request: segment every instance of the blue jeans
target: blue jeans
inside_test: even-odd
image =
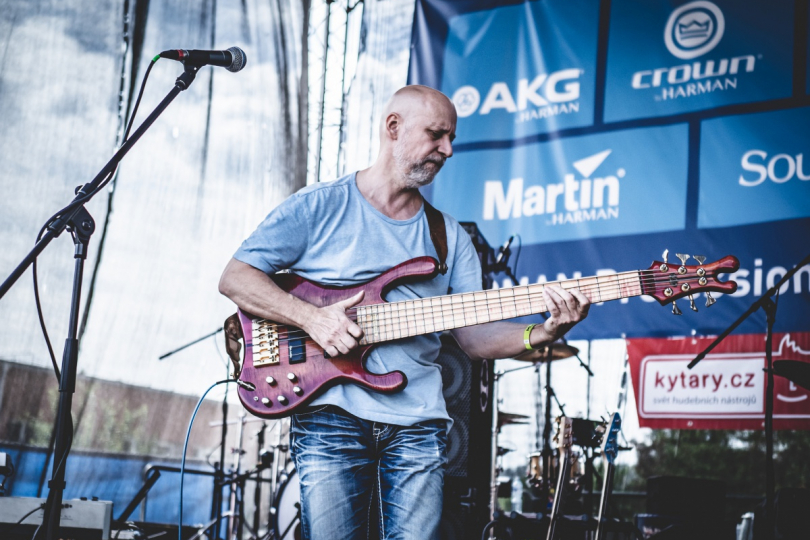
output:
[[[302,533],[305,540],[341,540],[377,538],[371,527],[379,527],[380,540],[437,540],[442,509],[443,479],[446,462],[446,422],[442,420],[422,422],[409,427],[377,423],[360,419],[335,406],[327,406],[293,416],[291,424],[291,449],[301,485]],[[378,522],[370,523],[372,514],[381,516]]]

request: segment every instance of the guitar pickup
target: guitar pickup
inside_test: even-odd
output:
[[[301,338],[288,339],[288,353],[289,363],[292,364],[301,363],[306,361],[306,349],[305,340]]]

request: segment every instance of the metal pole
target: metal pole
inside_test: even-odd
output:
[[[322,154],[324,117],[325,111],[325,103],[326,81],[328,58],[330,26],[331,10],[331,5],[335,0],[326,0],[326,6],[327,12],[326,17],[324,51],[323,60],[322,81],[321,106],[318,129],[318,143],[316,151],[316,171],[315,178],[316,182],[320,182],[320,173]]]

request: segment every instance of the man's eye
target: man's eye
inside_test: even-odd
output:
[[[434,140],[437,140],[441,138],[441,133],[435,131],[431,131],[432,136]]]

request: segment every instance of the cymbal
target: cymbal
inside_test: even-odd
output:
[[[498,421],[499,427],[510,424],[529,424],[529,416],[521,414],[504,412],[498,412]]]
[[[810,363],[796,360],[781,360],[773,362],[773,371],[775,375],[781,376],[786,378],[795,384],[807,390],[810,390]]]
[[[544,347],[539,349],[525,351],[514,357],[515,360],[531,362],[543,362],[548,360],[549,356],[549,347]],[[572,357],[579,353],[579,349],[570,345],[562,343],[555,343],[551,345],[551,360],[558,360]]]

